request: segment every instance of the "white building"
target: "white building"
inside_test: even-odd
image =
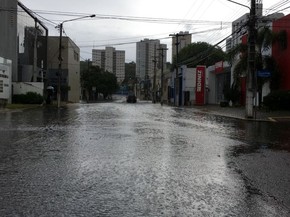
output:
[[[124,80],[125,76],[125,51],[117,50],[115,48],[111,47],[106,47],[105,50],[97,49],[93,49],[92,52],[92,65],[94,66],[98,66],[106,71],[110,72],[116,75],[118,83],[120,83]]]
[[[160,40],[149,39],[145,39],[137,42],[136,47],[136,76],[139,80],[141,88],[140,89],[140,98],[144,97],[145,99],[149,99],[153,96],[154,88],[155,83],[155,91],[157,91],[159,87],[158,86],[158,70],[162,68],[162,62],[164,71],[166,67],[166,62],[167,44],[160,44]]]
[[[8,103],[11,103],[12,95],[12,61],[10,60],[5,59],[1,57],[0,58],[0,107],[3,106],[4,106]]]
[[[137,41],[136,52],[136,77],[141,79],[142,80],[148,79],[152,79],[154,75],[154,65],[156,62],[156,70],[160,68],[161,68],[162,57],[161,52],[157,49],[162,49],[160,48],[166,49],[166,45],[164,44],[160,44],[160,40],[155,40],[145,39],[138,42]],[[165,66],[166,62],[166,51],[164,51],[163,56],[163,63]]]

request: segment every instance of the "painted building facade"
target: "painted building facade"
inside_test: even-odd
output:
[[[61,100],[75,103],[79,102],[81,94],[80,79],[80,50],[78,46],[68,37],[62,37],[62,56],[63,62],[62,60],[61,75]],[[48,39],[48,63],[47,82],[47,86],[53,86],[56,94],[58,83],[58,78],[59,68],[58,70],[59,62],[58,58],[59,48],[59,36],[49,36]]]
[[[280,71],[279,88],[283,90],[290,90],[290,38],[290,28],[289,30],[290,22],[290,14],[288,15],[283,17],[275,21],[273,21],[272,28],[274,32],[279,32],[283,31],[285,35],[286,42],[285,44],[275,43],[273,44],[272,51],[272,55],[276,62]]]

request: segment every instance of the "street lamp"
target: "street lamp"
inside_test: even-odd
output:
[[[226,0],[228,1],[250,9],[250,14],[248,26],[248,59],[246,87],[246,117],[249,118],[254,118],[254,111],[253,107],[254,105],[253,100],[255,96],[256,98],[256,85],[255,64],[255,38],[256,26],[255,28],[256,23],[255,19],[256,13],[256,2],[255,0],[251,0],[251,7],[247,6],[231,0]]]
[[[61,71],[63,58],[62,57],[62,39],[63,25],[65,22],[69,22],[78,20],[88,18],[92,18],[96,16],[94,13],[93,15],[89,15],[76,18],[68,20],[66,20],[60,23],[56,28],[59,28],[60,33],[59,44],[59,54],[58,58],[59,62],[58,71],[57,77],[58,75],[57,90],[57,105],[58,109],[60,107],[61,97]]]

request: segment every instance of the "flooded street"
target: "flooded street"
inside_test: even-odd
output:
[[[228,118],[205,114],[194,108],[177,108],[142,102],[129,104],[121,100],[111,103],[104,103],[71,105],[62,109],[49,108],[0,113],[0,216],[153,216],[286,216],[290,216],[290,124],[240,121]]]

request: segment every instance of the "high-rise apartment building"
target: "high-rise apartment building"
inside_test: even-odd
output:
[[[191,34],[190,35],[188,31],[183,32],[181,30],[178,34],[178,51],[179,51],[183,48],[190,44],[191,44],[192,39]],[[173,37],[172,38],[172,59],[176,54],[176,49],[177,47],[176,48],[177,39],[176,41],[177,37],[175,36]]]
[[[145,39],[137,43],[136,50],[136,76],[141,80],[149,79],[153,78],[154,72],[154,65],[156,61],[156,69],[161,68],[162,57],[161,53],[158,49],[167,47],[166,44],[160,44],[160,40],[155,40]],[[163,64],[165,65],[166,63],[166,50],[163,56]]]
[[[120,83],[124,80],[125,76],[125,51],[117,50],[115,48],[111,47],[107,47],[103,50],[99,49],[93,49],[92,52],[92,65],[97,66],[98,66],[106,71],[110,72],[116,75],[118,83]]]

